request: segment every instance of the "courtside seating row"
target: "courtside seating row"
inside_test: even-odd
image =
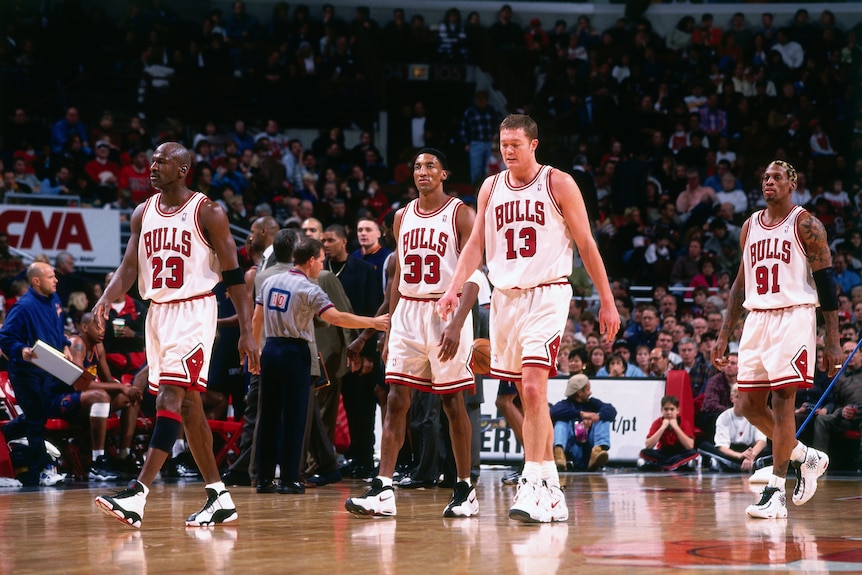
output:
[[[90,437],[88,428],[70,423],[62,419],[48,419],[46,423],[46,438],[56,444],[61,452],[61,467],[73,478],[79,480],[87,480],[90,460]],[[216,461],[220,468],[228,465],[239,452],[238,443],[243,420],[207,420],[217,440],[216,444],[219,449],[216,455]],[[17,417],[22,411],[16,400],[7,371],[0,371],[0,401],[8,415],[12,418]],[[113,414],[107,422],[106,452],[117,457],[116,436],[120,427],[120,419]],[[154,420],[140,415],[136,425],[136,435],[143,434],[149,435],[152,431]],[[131,384],[132,377],[127,375],[120,380],[126,384]],[[0,428],[7,422],[0,420]],[[2,441],[2,448],[6,448],[6,442]]]
[[[695,436],[700,439],[702,435],[702,431],[694,425],[695,415],[701,407],[692,396],[689,374],[684,370],[670,370],[667,375],[665,394],[678,396],[680,403],[680,418],[684,421],[691,423],[695,430]],[[859,450],[859,444],[862,439],[862,433],[856,430],[847,430],[839,437],[833,439],[833,463],[829,468],[837,470],[845,468],[850,471],[854,471],[862,462],[857,462],[856,457]],[[711,441],[713,438],[702,438]],[[845,453],[849,456],[844,458]]]

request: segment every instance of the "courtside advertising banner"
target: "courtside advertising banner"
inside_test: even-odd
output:
[[[654,379],[616,379],[590,378],[592,395],[606,403],[613,404],[617,411],[617,417],[612,424],[609,457],[610,461],[620,463],[634,463],[642,450],[651,422],[660,416],[660,401],[665,392],[665,381]],[[514,434],[499,416],[495,404],[498,379],[484,378],[484,402],[481,408],[481,414],[484,423],[482,437],[481,457],[483,462],[511,463],[523,461],[523,448],[516,440]],[[565,398],[566,378],[551,378],[548,383],[548,401],[551,405]]]
[[[7,232],[10,246],[34,256],[45,254],[53,261],[55,256],[61,252],[71,252],[78,267],[97,267],[116,268],[120,262],[120,213],[114,210],[13,205],[0,205],[0,230]]]

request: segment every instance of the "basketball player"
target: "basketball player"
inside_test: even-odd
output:
[[[773,441],[773,474],[758,503],[746,507],[746,515],[757,518],[782,518],[787,517],[785,487],[788,464],[792,462],[797,476],[793,504],[802,505],[816,492],[818,477],[824,473],[829,463],[828,455],[796,441],[794,412],[796,389],[812,387],[816,344],[816,307],[819,301],[825,322],[826,338],[823,369],[832,377],[841,368],[843,357],[839,344],[837,311],[838,306],[831,254],[824,225],[815,217],[792,202],[791,195],[797,185],[797,172],[791,164],[776,159],[767,168],[762,177],[761,188],[767,207],[754,213],[743,225],[741,233],[742,261],[730,293],[727,309],[712,355],[713,364],[721,370],[729,364],[726,352],[730,335],[740,322],[744,307],[748,312],[739,344],[739,368],[737,379],[743,416]],[[771,408],[767,402],[771,393]]]
[[[130,482],[128,488],[112,496],[98,496],[94,502],[107,514],[135,527],[140,527],[150,485],[167,457],[182,426],[196,463],[206,483],[207,500],[202,509],[187,518],[186,526],[203,526],[237,520],[235,506],[219,475],[212,448],[212,434],[205,420],[201,396],[206,387],[206,376],[216,329],[216,299],[211,290],[222,278],[236,307],[240,328],[239,347],[241,361],[248,359],[249,372],[259,373],[259,351],[251,330],[250,298],[237,259],[236,248],[224,209],[201,193],[186,188],[185,181],[191,162],[190,152],[178,142],[166,142],[155,150],[150,168],[151,185],[160,191],[135,209],[131,222],[131,234],[122,262],[93,310],[100,321],[107,318],[111,303],[128,290],[137,279],[142,298],[151,300],[146,328],[146,342],[150,391],[156,394],[156,420],[145,462],[137,479]]]
[[[119,409],[123,410],[120,433],[120,449],[130,449],[142,395],[141,390],[121,383],[112,376],[103,344],[105,333],[104,323],[97,320],[92,313],[87,312],[82,315],[79,325],[79,335],[70,335],[72,362],[91,374],[95,379],[89,386],[88,391],[102,390],[102,402],[93,403],[90,408],[92,462],[89,472],[89,478],[94,480],[109,481],[117,479],[121,476],[106,456],[104,447],[107,431],[107,419],[111,413]]]
[[[568,513],[553,456],[553,429],[549,415],[547,388],[549,373],[554,367],[562,333],[567,319],[572,290],[567,280],[573,266],[573,240],[600,296],[599,327],[606,338],[616,338],[620,322],[602,259],[594,240],[581,192],[569,174],[537,162],[538,131],[535,121],[526,115],[512,114],[500,124],[500,148],[507,170],[486,179],[479,192],[475,227],[459,258],[452,284],[437,304],[438,311],[444,319],[457,308],[458,292],[466,279],[478,266],[485,250],[489,281],[496,288],[492,296],[490,320],[491,376],[516,382],[524,411],[523,431],[525,463],[509,518],[527,522],[566,521]]]
[[[405,419],[411,403],[411,387],[440,395],[448,420],[457,477],[452,496],[444,511],[444,517],[469,517],[478,513],[478,503],[471,479],[471,426],[462,391],[473,386],[474,380],[468,365],[473,335],[471,310],[478,294],[478,285],[473,281],[466,283],[451,321],[444,321],[436,315],[435,304],[452,277],[461,250],[472,229],[475,213],[458,199],[445,194],[443,184],[448,177],[446,156],[437,149],[422,148],[413,161],[414,181],[420,196],[395,214],[394,235],[396,242],[395,278],[390,298],[391,328],[387,337],[386,383],[390,385],[382,436],[380,470],[369,489],[362,496],[346,499],[346,510],[359,515],[395,516],[396,506],[392,483],[397,457],[405,436]],[[472,269],[478,274],[478,264]]]

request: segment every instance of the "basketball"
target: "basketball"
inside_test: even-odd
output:
[[[491,350],[490,341],[485,338],[476,338],[472,345],[470,360],[470,366],[474,374],[487,375],[490,371]]]

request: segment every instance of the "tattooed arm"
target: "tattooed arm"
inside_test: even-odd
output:
[[[742,305],[745,297],[744,258],[740,263],[737,275],[730,290],[726,312],[714,346],[711,355],[711,361],[717,369],[722,370],[728,363],[726,352],[730,336],[741,321],[744,309]],[[743,224],[740,236],[741,249],[744,253],[745,243],[749,229],[750,219]]]
[[[808,262],[812,272],[831,267],[832,263],[832,255],[828,244],[826,231],[819,219],[807,212],[803,212],[797,220],[797,231],[807,255]],[[840,369],[835,367],[843,364],[844,356],[840,346],[838,328],[838,315],[837,310],[821,311],[824,318],[824,326],[826,331],[824,355],[822,368],[831,377]]]

